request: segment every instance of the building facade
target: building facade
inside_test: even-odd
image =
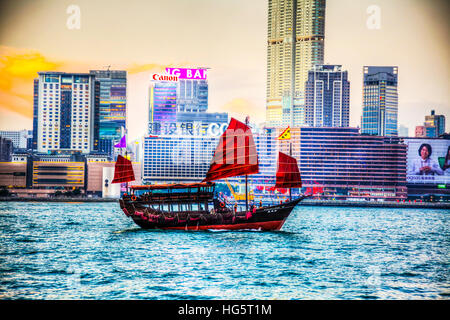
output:
[[[348,78],[348,72],[342,70],[342,66],[338,65],[316,65],[308,74],[308,80],[306,84],[305,113],[305,121],[307,125],[314,127],[349,127],[350,85]]]
[[[19,188],[25,188],[27,185],[27,164],[26,160],[22,162],[0,162],[0,187]]]
[[[304,125],[305,118],[304,111],[304,92],[309,70],[316,64],[324,64],[325,13],[326,0],[268,0],[268,32],[267,65],[266,112],[266,120],[269,126],[287,125],[294,126]]]
[[[189,79],[179,79],[177,89],[177,110],[180,112],[206,112],[208,108],[208,84],[207,80]]]
[[[7,162],[11,161],[11,156],[13,152],[13,143],[10,139],[0,136],[0,162]]]
[[[398,134],[398,67],[390,67],[364,66],[363,71],[364,75],[363,86],[363,112],[361,122],[361,133],[370,135],[389,136],[397,136]]]
[[[149,96],[149,123],[176,122],[177,106],[177,82],[173,81],[153,81],[150,87]]]
[[[375,199],[392,201],[406,198],[407,194],[406,183],[406,147],[399,138],[389,138],[378,136],[361,135],[358,128],[311,128],[305,127],[300,129],[300,145],[298,157],[304,187],[313,187],[317,184],[324,187],[324,198],[333,199],[359,199],[364,200]]]
[[[88,153],[94,150],[98,150],[99,105],[99,85],[95,80],[94,75],[78,73],[50,72],[39,72],[39,80],[34,82],[37,95],[34,99],[33,138],[38,152],[46,153],[58,150],[73,151],[78,151],[82,153]]]
[[[111,155],[113,155],[113,145],[118,142],[122,136],[126,127],[127,93],[127,72],[119,70],[90,70],[90,74],[95,76],[96,81],[98,81],[100,86],[99,91],[99,146],[98,151]]]
[[[425,120],[424,125],[426,133],[426,137],[432,138],[436,138],[445,133],[445,116],[443,115],[436,115],[434,110],[432,110],[430,115],[425,116]]]
[[[10,139],[12,142],[14,150],[15,149],[27,149],[27,142],[29,137],[29,133],[28,130],[21,130],[19,131],[0,131],[0,136],[4,138]]]

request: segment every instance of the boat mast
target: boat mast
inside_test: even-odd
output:
[[[292,201],[292,197],[291,192],[292,188],[289,188],[289,201]],[[289,140],[290,148],[290,156],[292,156],[292,144],[291,140]]]
[[[128,190],[128,180],[126,183],[126,193],[128,194],[129,193]],[[127,150],[125,146],[125,158],[128,159],[127,156]]]
[[[248,212],[248,176],[246,173],[245,178],[245,194],[246,208],[246,212]],[[249,123],[249,117],[247,116],[245,120],[245,123],[248,127]]]

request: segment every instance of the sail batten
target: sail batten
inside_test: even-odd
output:
[[[134,173],[131,161],[127,159],[120,155],[119,154],[115,165],[114,178],[112,182],[110,183],[121,183],[128,182],[136,180],[135,179]]]
[[[221,137],[212,159],[210,167],[203,182],[211,181],[231,177],[259,173],[259,163],[256,148],[251,130],[247,125],[233,118],[231,118],[230,124]]]
[[[279,152],[278,159],[278,164],[276,176],[276,181],[275,188],[301,188],[302,186],[301,178],[300,173],[296,159],[281,152]]]

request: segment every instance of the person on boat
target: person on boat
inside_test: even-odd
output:
[[[237,204],[235,204],[234,207],[234,213],[238,212],[237,211]]]
[[[262,200],[260,200],[259,203],[259,207],[262,208]]]

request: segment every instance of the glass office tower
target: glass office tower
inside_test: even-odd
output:
[[[398,67],[390,67],[364,66],[363,95],[363,113],[361,123],[362,128],[361,133],[370,135],[389,136],[397,136],[398,134]]]
[[[99,97],[99,151],[112,155],[113,153],[113,145],[119,141],[125,131],[126,125],[127,82],[127,72],[118,70],[90,70],[90,74],[94,75],[100,86]]]
[[[306,83],[306,92],[305,115],[306,124],[312,127],[349,127],[349,121],[350,82],[348,80],[348,71],[342,71],[341,65],[316,65],[309,73],[308,81]]]

